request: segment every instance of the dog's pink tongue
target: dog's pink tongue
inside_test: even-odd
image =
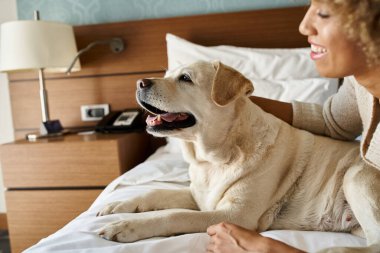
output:
[[[153,116],[149,115],[146,120],[147,125],[150,126],[154,126],[162,124],[163,121],[168,122],[178,121],[187,119],[188,117],[188,115],[183,113],[167,113],[165,114],[160,115],[156,116]]]
[[[165,113],[167,114],[162,114],[161,117],[164,121],[168,122],[172,122],[176,120],[179,114],[180,113]]]

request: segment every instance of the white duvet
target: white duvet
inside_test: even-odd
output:
[[[153,238],[132,243],[121,243],[104,240],[97,235],[97,230],[107,223],[127,218],[132,215],[145,215],[143,214],[118,214],[96,217],[97,212],[107,203],[127,199],[148,191],[160,188],[169,189],[177,189],[186,187],[190,184],[187,172],[187,165],[184,161],[176,143],[172,142],[157,150],[148,160],[114,180],[99,196],[87,211],[80,215],[61,229],[25,251],[29,253],[58,252],[72,253],[83,252],[99,252],[116,253],[120,252],[137,253],[204,253],[209,238],[206,233],[187,234],[163,238]],[[307,231],[296,231],[283,230],[262,232],[263,235],[279,240],[308,252],[313,252],[330,246],[365,246],[365,240],[350,234]]]

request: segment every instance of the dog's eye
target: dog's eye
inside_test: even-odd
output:
[[[191,83],[192,81],[189,75],[187,74],[183,74],[179,76],[179,81],[186,82],[187,82]]]

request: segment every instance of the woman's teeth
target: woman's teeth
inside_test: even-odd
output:
[[[319,47],[315,45],[311,44],[311,51],[315,53],[321,53],[319,54],[324,53],[328,52],[326,51],[328,50],[322,47]]]

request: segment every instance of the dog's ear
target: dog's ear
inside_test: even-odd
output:
[[[246,95],[250,95],[253,91],[253,86],[251,82],[245,77],[240,73],[234,69],[221,63],[218,61],[213,63],[214,68],[215,66],[216,72],[215,77],[214,77],[211,95],[212,100],[219,106],[224,106],[238,98],[239,96]]]

